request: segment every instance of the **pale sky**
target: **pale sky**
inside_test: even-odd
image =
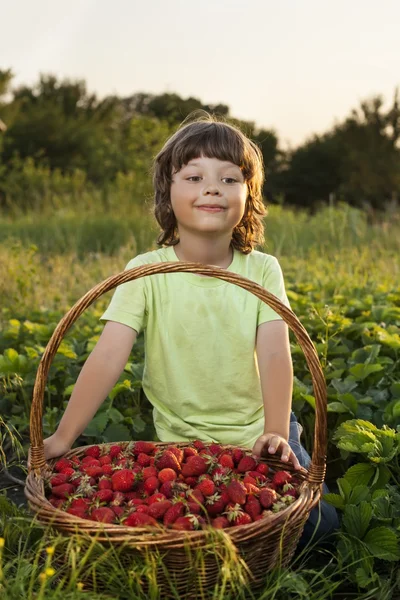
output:
[[[37,83],[40,73],[85,80],[89,91],[101,98],[109,94],[127,96],[139,92],[155,93],[174,92],[183,97],[193,96],[205,103],[226,103],[234,117],[255,121],[258,126],[276,129],[282,147],[298,145],[314,133],[322,133],[347,115],[365,99],[377,94],[382,95],[389,107],[396,86],[400,86],[400,0],[87,0],[0,0],[0,69],[11,68],[15,74],[14,85]]]

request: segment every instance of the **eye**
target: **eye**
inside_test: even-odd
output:
[[[198,179],[196,180],[200,179],[200,176],[190,176],[192,177],[188,177],[187,180],[189,181],[193,179]]]
[[[222,178],[230,181],[227,183],[235,183],[238,181],[235,179],[230,177],[224,177],[226,178]]]

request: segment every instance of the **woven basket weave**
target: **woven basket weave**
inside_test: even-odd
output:
[[[26,480],[25,493],[30,507],[41,523],[52,525],[56,530],[69,534],[78,532],[94,536],[98,541],[119,545],[123,544],[134,552],[155,549],[165,556],[164,562],[177,590],[186,598],[197,598],[197,586],[211,589],[219,579],[219,562],[207,553],[205,567],[188,589],[188,570],[190,566],[186,548],[207,548],[209,536],[207,530],[190,531],[163,530],[154,535],[154,529],[126,527],[122,525],[104,524],[76,517],[52,506],[45,496],[44,481],[52,472],[56,459],[46,462],[44,454],[42,419],[45,387],[51,363],[65,334],[87,307],[103,294],[123,283],[146,276],[157,274],[190,272],[205,276],[212,276],[236,285],[252,293],[268,305],[282,317],[293,332],[305,356],[312,379],[316,404],[316,419],[312,458],[309,469],[298,472],[301,480],[300,494],[294,503],[284,510],[269,517],[247,525],[232,527],[224,530],[247,565],[249,574],[249,584],[255,588],[261,583],[267,571],[279,565],[286,566],[292,557],[311,509],[319,502],[326,464],[326,417],[326,386],[320,363],[315,348],[306,331],[294,313],[278,299],[259,285],[246,278],[221,268],[186,262],[166,262],[137,267],[110,277],[87,292],[65,315],[58,324],[45,350],[39,365],[34,387],[30,418],[31,466]],[[262,460],[275,469],[293,470],[290,464],[284,463],[277,457],[270,456]],[[168,597],[169,583],[161,569],[157,581],[163,591],[163,599]],[[87,446],[70,450],[64,457],[83,456]],[[159,448],[168,447],[167,443],[156,443]],[[175,443],[183,449],[187,443]]]

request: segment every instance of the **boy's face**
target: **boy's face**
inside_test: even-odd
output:
[[[178,223],[178,229],[181,233],[182,228],[193,233],[205,233],[226,234],[232,231],[241,220],[244,213],[248,191],[242,172],[236,164],[217,159],[201,156],[192,160],[181,168],[177,173],[173,173],[170,193],[172,208]]]

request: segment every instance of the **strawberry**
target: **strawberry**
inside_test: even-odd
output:
[[[251,523],[252,521],[251,516],[244,512],[239,504],[230,504],[227,506],[227,510],[224,514],[228,517],[227,518],[231,525],[236,526]]]
[[[146,493],[150,495],[154,493],[158,488],[160,484],[159,479],[156,477],[150,477],[144,481],[144,489]]]
[[[291,483],[292,477],[290,473],[286,471],[278,471],[273,475],[272,482],[278,487],[280,487],[287,483]]]
[[[186,463],[184,464],[182,469],[182,473],[185,477],[189,477],[198,476],[203,474],[207,472],[208,468],[207,462],[204,458],[199,455],[193,456],[188,458]]]
[[[265,476],[268,474],[269,470],[269,468],[267,464],[265,463],[259,463],[256,468],[256,472],[257,471],[260,473]]]
[[[197,485],[198,481],[197,477],[187,477],[185,478],[182,476],[185,483],[186,484],[190,487],[194,488]]]
[[[67,467],[73,467],[73,463],[69,460],[64,458],[62,458],[55,463],[54,468],[55,471],[59,472],[63,469]]]
[[[177,458],[179,463],[183,463],[182,462],[184,459],[184,452],[182,449],[175,446],[169,446],[168,449],[168,451],[173,453],[176,457]]]
[[[224,510],[230,499],[227,491],[222,491],[224,492],[214,494],[214,495],[208,497],[205,504],[208,515],[215,517],[219,515]]]
[[[214,443],[213,443],[209,445],[209,451],[214,455],[218,455],[220,454],[222,450],[222,446],[218,444]]]
[[[212,518],[211,524],[212,524],[214,528],[220,529],[225,528],[230,526],[230,524],[228,520],[225,516],[220,516],[213,519]]]
[[[66,512],[70,514],[84,519],[88,519],[89,517],[87,511],[87,510],[78,507],[78,508],[69,507],[66,511]]]
[[[167,481],[161,485],[160,489],[160,493],[164,494],[166,498],[172,498],[174,489],[174,482],[170,481]]]
[[[201,514],[202,509],[201,505],[196,502],[190,502],[189,500],[188,505],[188,509],[190,513],[198,515],[199,514]]]
[[[134,452],[135,456],[137,456],[142,453],[148,455],[153,454],[156,450],[156,446],[153,442],[149,441],[138,441],[134,443]]]
[[[206,447],[204,443],[200,440],[196,440],[192,442],[192,444],[197,451],[198,451],[205,448]]]
[[[177,477],[177,472],[170,468],[165,468],[161,470],[160,470],[158,474],[158,478],[161,483],[165,483],[167,481],[174,481]]]
[[[142,453],[140,453],[137,457],[136,462],[142,467],[146,467],[150,465],[150,462],[151,458],[149,455]]]
[[[108,455],[104,455],[99,458],[100,465],[111,464],[112,462],[112,460],[110,456]]]
[[[258,494],[260,490],[256,485],[248,483],[246,483],[244,484],[248,495],[253,494],[251,495]]]
[[[205,479],[198,480],[200,481],[196,487],[195,489],[197,489],[201,491],[204,496],[210,496],[215,493],[216,490],[214,482],[210,479],[209,479],[203,478]]]
[[[267,477],[261,473],[256,470],[257,471],[249,471],[246,476],[249,476],[256,480],[256,484],[264,483],[268,481]]]
[[[164,515],[163,520],[163,524],[166,526],[172,525],[176,520],[184,514],[185,510],[185,506],[183,502],[178,501],[169,508]]]
[[[231,469],[233,469],[235,465],[233,459],[231,455],[226,453],[224,453],[220,455],[218,459],[218,463],[222,466]]]
[[[165,495],[159,492],[152,495],[147,499],[147,503],[149,506],[154,503],[156,502],[163,501],[167,499]]]
[[[262,511],[262,508],[260,503],[258,499],[254,496],[250,496],[244,507],[246,512],[250,515],[253,521],[254,521],[256,516],[260,515]]]
[[[158,472],[156,468],[153,466],[147,466],[149,467],[145,467],[142,472],[143,480],[144,480],[150,477],[156,477],[158,476]]]
[[[122,506],[110,506],[111,509],[118,518],[119,518],[124,514],[125,510]]]
[[[201,528],[199,522],[197,515],[187,514],[189,515],[178,517],[172,525],[172,528],[178,530],[193,530]]]
[[[94,458],[99,459],[101,452],[101,450],[99,446],[96,445],[86,448],[85,452],[85,456],[90,456]]]
[[[101,489],[94,494],[94,498],[98,498],[100,502],[104,502],[108,503],[112,500],[114,496],[114,492],[110,489]]]
[[[63,474],[67,476],[69,478],[76,473],[75,469],[71,467],[64,467],[59,473],[59,474]]]
[[[115,519],[115,514],[110,508],[106,507],[101,507],[97,508],[92,511],[90,516],[91,520],[98,521],[106,523],[113,523]]]
[[[295,498],[296,498],[299,496],[299,492],[298,491],[291,483],[288,483],[284,485],[282,489],[284,493],[285,496],[291,496]]]
[[[71,461],[75,467],[79,466],[81,462],[79,457],[75,455],[76,456],[71,457],[70,461]]]
[[[78,498],[74,498],[71,500],[70,507],[73,508],[81,508],[85,510],[89,508],[91,500],[87,498],[84,498],[80,497]]]
[[[149,506],[145,504],[141,504],[141,505],[136,506],[136,512],[144,514],[148,514],[150,508]]]
[[[69,478],[68,474],[62,473],[58,473],[51,478],[50,481],[51,486],[55,487],[68,482]]]
[[[109,451],[109,455],[111,459],[118,457],[121,453],[122,451],[122,447],[119,445],[115,445],[111,446]]]
[[[193,456],[198,454],[198,452],[196,448],[188,446],[190,447],[184,447],[184,460],[188,458],[189,456]]]
[[[113,473],[112,478],[112,485],[114,491],[119,491],[123,492],[130,491],[133,487],[135,480],[135,476],[130,469],[123,469]]]
[[[54,496],[52,496],[49,498],[49,502],[56,508],[61,508],[64,503],[64,501],[62,498],[58,498]]]
[[[244,452],[240,449],[238,448],[234,448],[232,452],[232,457],[235,464],[237,466],[244,455]]]
[[[249,484],[256,485],[257,483],[255,479],[249,475],[248,474],[244,477],[243,481],[243,485],[244,483],[245,485],[249,483]]]
[[[91,466],[86,467],[86,465],[83,469],[84,472],[91,477],[97,478],[103,475],[103,467],[99,466]]]
[[[120,506],[125,503],[125,497],[123,493],[118,491],[117,490],[114,494],[113,500],[110,502],[110,506]]]
[[[90,456],[86,456],[82,459],[81,463],[82,467],[83,465],[92,466],[100,466],[100,461],[96,458]]]
[[[75,492],[75,488],[72,484],[66,483],[59,485],[52,488],[52,494],[57,497],[65,499],[73,493]]]
[[[99,490],[104,489],[112,489],[112,482],[110,478],[108,477],[104,477],[104,476],[100,478],[98,484],[98,488]]]
[[[240,461],[237,466],[237,471],[240,473],[244,473],[248,471],[252,471],[256,468],[257,464],[255,460],[255,459],[251,457],[253,456],[245,455]]]
[[[236,504],[242,505],[246,503],[246,496],[247,492],[246,488],[243,483],[239,481],[234,479],[227,487],[227,492],[229,496],[230,500]]]
[[[260,491],[259,500],[260,502],[263,507],[267,509],[271,507],[277,500],[278,499],[277,495],[275,491],[269,488],[264,488]]]
[[[173,469],[176,473],[180,473],[181,469],[181,466],[177,458],[173,453],[168,450],[164,450],[156,459],[155,464],[159,471],[163,470],[165,468],[169,468]]]
[[[173,506],[172,502],[169,500],[163,500],[165,501],[160,501],[153,503],[149,506],[148,513],[151,516],[156,519],[162,519],[167,511],[169,509]]]
[[[157,522],[154,518],[147,514],[137,511],[132,513],[124,520],[123,525],[131,527],[141,527],[151,525],[157,526]]]

